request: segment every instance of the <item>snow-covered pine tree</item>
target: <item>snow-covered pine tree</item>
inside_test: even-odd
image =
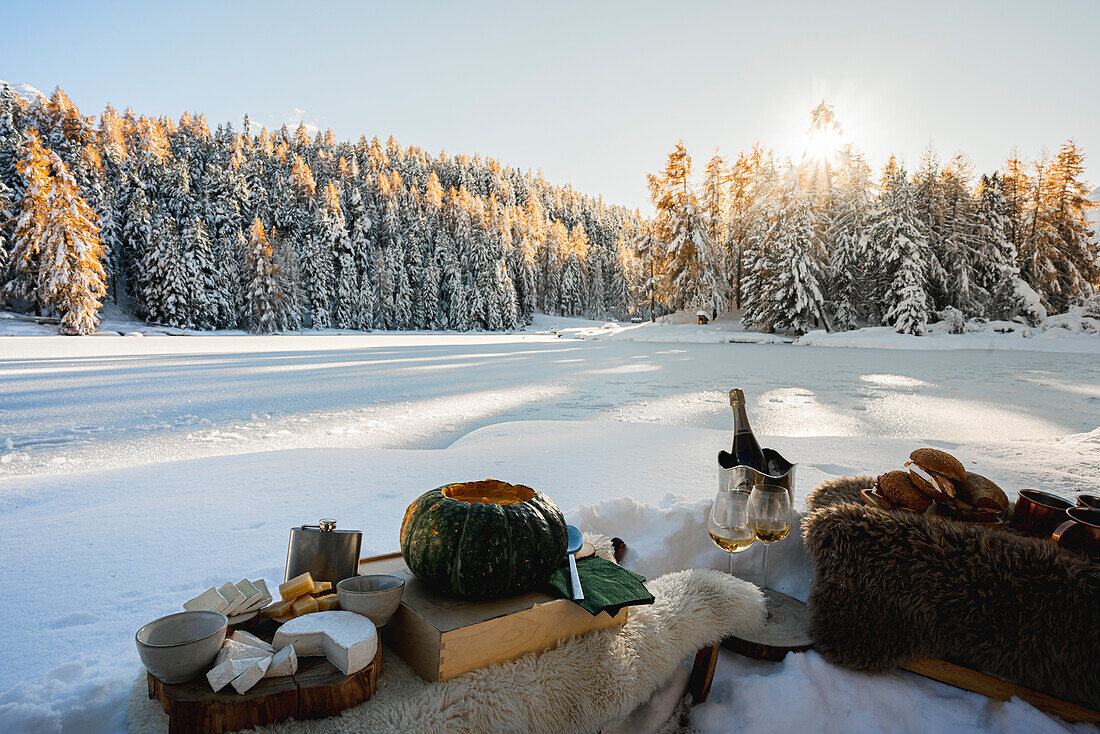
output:
[[[471,323],[462,272],[450,234],[445,229],[440,232],[436,245],[436,256],[441,272],[441,309],[446,319],[446,328],[465,332],[471,328]]]
[[[22,157],[16,164],[25,184],[15,231],[15,245],[11,255],[11,273],[19,291],[39,309],[56,311],[60,316],[60,333],[78,335],[93,333],[100,322],[97,314],[106,291],[101,260],[103,255],[94,212],[81,195],[78,185],[68,168],[57,154],[44,148],[35,132],[28,132],[25,138]]]
[[[143,270],[147,279],[144,285],[144,300],[148,304],[151,318],[156,322],[175,327],[190,328],[191,296],[190,292],[191,278],[181,246],[178,226],[167,216],[157,216],[153,226],[153,237]]]
[[[243,281],[244,322],[249,330],[260,333],[272,333],[286,328],[285,320],[286,308],[277,267],[274,262],[274,253],[259,216],[253,220],[244,258]]]
[[[826,278],[826,256],[809,193],[800,189],[798,171],[792,168],[788,173],[778,220],[772,234],[772,243],[775,268],[769,279],[764,282],[763,309],[760,317],[772,330],[802,334],[828,323],[823,285]]]
[[[12,231],[15,220],[15,201],[11,190],[0,178],[0,284],[3,283],[9,260],[8,252],[9,246],[6,238],[8,231]],[[0,288],[0,299],[2,299],[2,288]]]
[[[1016,251],[1008,236],[1009,207],[1004,195],[1002,179],[997,171],[990,175],[983,175],[979,183],[977,209],[975,215],[976,231],[973,269],[980,302],[979,312],[993,319],[1012,319],[1020,312],[1022,305],[1019,301],[1015,284],[1019,277],[1019,270],[1016,264]]]
[[[885,307],[884,324],[893,326],[897,332],[922,336],[926,334],[929,299],[926,288],[925,270],[928,262],[927,245],[914,205],[913,192],[904,168],[889,165],[878,210],[872,218],[869,237],[889,284],[883,298]]]
[[[971,163],[964,154],[959,152],[941,172],[941,188],[944,198],[942,251],[937,258],[945,272],[946,293],[943,302],[966,314],[975,315],[980,310],[979,295],[973,291],[976,227],[974,210],[975,204],[970,192],[970,182],[973,177]]]
[[[51,264],[46,260],[46,249],[53,204],[53,185],[50,172],[51,162],[49,151],[42,146],[37,133],[31,130],[26,135],[15,164],[22,181],[17,217],[12,237],[13,244],[4,290],[6,297],[23,299],[31,303],[36,314],[41,314],[50,306],[47,294],[46,279]]]
[[[707,225],[690,182],[691,160],[683,143],[679,141],[661,175],[649,175],[649,186],[657,215],[654,225],[656,237],[662,242],[666,258],[665,286],[673,306],[678,309],[694,307],[723,308],[725,304],[725,259],[707,236]]]
[[[242,293],[242,270],[249,243],[240,227],[236,227],[231,236],[219,240],[216,258],[217,268],[216,273],[215,302],[217,306],[218,318],[215,328],[236,329],[241,325],[243,308]]]
[[[911,185],[914,211],[926,240],[925,281],[930,301],[929,308],[941,309],[952,303],[947,270],[944,265],[948,260],[950,225],[947,219],[947,205],[941,166],[938,155],[933,145],[929,144],[924,153]],[[883,177],[891,175],[888,171]]]
[[[861,154],[849,144],[840,151],[836,194],[827,227],[827,238],[830,244],[828,300],[832,315],[831,327],[835,330],[848,330],[856,328],[860,320],[860,308],[866,293],[867,220],[872,206],[872,197],[870,187],[870,171]]]
[[[1040,294],[1048,311],[1058,313],[1065,311],[1070,306],[1082,302],[1091,294],[1094,283],[1100,280],[1100,246],[1093,240],[1086,213],[1096,205],[1088,199],[1088,189],[1082,180],[1083,156],[1072,140],[1064,144],[1053,163],[1036,163],[1035,203],[1024,250],[1020,253],[1023,278]]]
[[[290,188],[294,192],[295,210],[292,228],[285,233],[293,239],[303,275],[302,284],[305,298],[308,303],[312,328],[323,329],[331,326],[334,278],[333,253],[319,241],[320,211],[316,204],[316,184],[312,171],[300,153],[308,146],[308,138],[303,137],[304,129],[300,124],[295,142],[299,152],[293,155],[291,167]]]
[[[180,225],[179,250],[187,277],[188,307],[183,321],[177,325],[185,325],[190,328],[201,330],[209,330],[216,326],[221,315],[213,245],[205,223],[198,217],[194,217]]]
[[[418,296],[418,300],[421,304],[420,309],[423,316],[423,328],[429,330],[440,330],[446,328],[443,316],[440,309],[441,293],[441,273],[434,256],[428,258],[425,265],[421,291]]]
[[[361,296],[357,264],[351,241],[345,225],[344,215],[339,202],[340,190],[335,181],[329,181],[323,191],[321,205],[321,220],[318,236],[319,245],[331,252],[336,264],[335,307],[335,324],[338,329],[353,329],[358,327],[359,300]]]
[[[584,278],[580,258],[571,251],[566,257],[563,269],[560,290],[560,314],[567,316],[584,316],[584,300],[582,296]]]
[[[515,248],[517,258],[519,262],[516,269],[517,274],[516,287],[519,319],[523,325],[530,325],[536,308],[537,290],[537,282],[534,267],[534,256],[533,249],[526,235],[520,242],[519,246]]]
[[[272,249],[272,258],[275,268],[279,292],[282,298],[282,322],[279,330],[295,331],[302,328],[303,296],[301,267],[294,245],[274,227],[267,236]]]
[[[18,101],[15,94],[6,82],[0,89],[0,180],[12,193],[13,200],[18,201],[22,194],[22,177],[17,168],[16,162],[23,153],[20,149],[23,143],[23,137],[15,123],[14,114],[18,109]]]

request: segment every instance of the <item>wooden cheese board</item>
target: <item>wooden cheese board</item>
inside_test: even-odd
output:
[[[300,657],[298,671],[292,676],[263,679],[244,694],[238,694],[230,687],[214,693],[204,675],[184,684],[166,684],[147,673],[149,699],[157,700],[169,718],[169,734],[220,734],[279,722],[291,718],[299,719],[328,717],[366,701],[375,693],[381,666],[381,645],[372,663],[362,670],[347,676],[321,656]],[[277,625],[270,620],[264,620],[250,631],[270,643]]]
[[[359,574],[393,574],[406,580],[400,608],[382,629],[383,638],[393,651],[400,655],[421,678],[430,681],[448,680],[470,671],[551,648],[560,640],[595,630],[621,626],[627,621],[628,607],[612,617],[605,613],[593,615],[571,601],[535,591],[497,600],[472,601],[442,596],[429,591],[409,570],[399,552],[360,560]],[[594,553],[589,545],[578,556]]]

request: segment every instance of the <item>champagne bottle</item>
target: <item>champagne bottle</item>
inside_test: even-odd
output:
[[[729,393],[730,404],[733,411],[733,433],[732,448],[730,452],[720,451],[718,457],[720,466],[727,469],[737,466],[746,466],[763,473],[767,473],[765,459],[759,444],[750,427],[746,411],[744,394],[741,389],[732,389]]]

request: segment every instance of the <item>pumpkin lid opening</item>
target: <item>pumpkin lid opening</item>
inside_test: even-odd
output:
[[[459,483],[446,486],[441,490],[444,496],[457,501],[472,503],[507,505],[518,504],[534,498],[535,492],[531,488],[521,485],[513,485],[502,481],[491,479],[480,481]]]

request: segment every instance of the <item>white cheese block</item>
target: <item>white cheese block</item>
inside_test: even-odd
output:
[[[222,613],[228,607],[228,603],[221,595],[216,588],[212,587],[198,596],[184,603],[183,608],[188,611],[208,611]]]
[[[257,659],[243,672],[238,676],[232,680],[232,685],[238,694],[243,694],[263,678],[269,668],[272,658],[269,656],[263,658]]]
[[[299,657],[323,655],[346,675],[357,672],[370,664],[376,654],[378,645],[378,633],[374,624],[366,617],[347,611],[328,611],[308,614],[288,621],[278,629],[273,640],[273,646],[277,651],[291,644]]]
[[[274,653],[268,670],[264,677],[274,677],[289,676],[296,673],[298,665],[297,656],[293,645],[288,645]]]
[[[231,635],[230,640],[239,644],[247,646],[261,649],[269,653],[275,653],[273,646],[261,639],[243,630],[237,630]]]
[[[219,691],[231,682],[240,676],[259,661],[271,658],[267,657],[256,657],[240,659],[226,659],[216,664],[206,675],[208,681],[215,692]]]
[[[218,588],[218,592],[225,600],[228,606],[221,612],[227,616],[233,615],[245,600],[244,596],[236,587],[232,582],[227,583]]]

